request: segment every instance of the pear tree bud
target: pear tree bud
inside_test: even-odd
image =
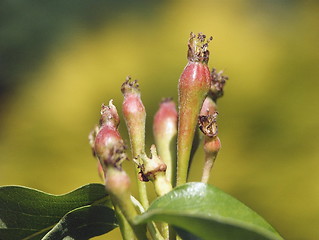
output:
[[[145,130],[146,112],[143,104],[141,99],[139,87],[137,80],[131,82],[131,77],[128,76],[126,80],[122,85],[121,90],[124,96],[124,100],[122,105],[122,109],[127,128],[128,130],[133,158],[145,152]],[[141,203],[146,210],[149,206],[149,202],[147,196],[146,186],[144,182],[138,181],[138,189]],[[136,167],[136,174],[138,170]]]
[[[145,148],[145,126],[146,112],[143,104],[141,99],[139,87],[137,80],[131,81],[131,77],[127,77],[127,79],[122,85],[121,90],[124,96],[124,100],[122,105],[122,109],[128,130],[129,135],[131,144],[131,149],[133,153],[133,157],[134,157],[144,152]]]
[[[217,127],[217,123],[216,119],[218,114],[217,112],[212,113],[214,114],[203,115],[199,116],[199,126],[200,130],[205,134],[204,143],[205,161],[204,165],[202,178],[201,182],[207,183],[209,179],[211,170],[213,166],[216,159],[218,153],[221,147],[221,143],[219,137],[217,136],[218,132]]]
[[[119,117],[116,108],[113,104],[111,100],[108,106],[102,105],[101,111],[100,126],[99,130],[95,137],[94,144],[94,152],[99,160],[105,172],[107,166],[113,166],[120,169],[121,162],[127,158],[124,152],[125,148],[124,142],[122,138],[119,133],[117,128],[119,124]]]
[[[176,109],[175,103],[170,99],[164,99],[161,103],[159,109],[154,117],[153,128],[153,132],[157,148],[159,155],[164,162],[167,166],[166,175],[168,180],[173,184],[175,183],[176,159],[176,147],[177,123],[178,115]]]
[[[209,58],[208,43],[212,38],[206,40],[206,36],[200,33],[196,36],[195,34],[191,33],[188,46],[188,62],[180,78],[178,87],[179,91],[179,116],[178,125],[177,168],[177,186],[185,183],[187,179],[187,174],[190,155],[198,117],[200,111],[204,100],[211,86],[210,72],[207,65]]]

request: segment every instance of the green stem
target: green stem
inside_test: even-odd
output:
[[[175,186],[176,180],[176,136],[171,137],[173,138],[167,139],[160,139],[156,141],[157,151],[158,149],[158,154],[165,163],[167,165],[166,176],[167,178],[170,182],[172,186]]]
[[[159,196],[162,196],[167,193],[171,191],[172,190],[172,186],[168,180],[167,179],[164,173],[159,172],[156,176],[155,174],[154,180],[152,180],[154,184],[156,194]]]
[[[210,154],[205,156],[205,161],[203,171],[201,182],[205,183],[209,183],[208,182],[210,176],[210,173],[215,161],[217,154]]]
[[[133,220],[138,214],[133,204],[130,199],[130,198],[124,200],[123,198],[119,198],[113,195],[113,197],[111,194],[111,198],[112,202],[116,207],[117,204],[120,208],[123,215],[126,219],[127,221],[130,225],[138,240],[147,240],[146,231],[146,226],[144,225],[134,225]]]
[[[148,224],[147,222],[147,227],[151,236],[153,240],[163,240],[167,239],[166,237],[164,238],[161,234],[159,230],[157,228],[154,222],[149,222]]]
[[[167,179],[165,174],[161,172],[156,175],[154,180],[153,180],[155,188],[155,190],[158,195],[158,196],[162,196],[172,190],[172,188],[171,184]],[[165,239],[169,239],[169,225],[166,223],[161,223],[161,232],[164,238]]]
[[[205,160],[201,182],[206,183],[208,182],[210,175],[211,170],[213,166],[221,146],[220,140],[218,136],[212,137],[205,136],[204,147],[205,156]]]
[[[189,152],[182,151],[181,153],[178,153],[178,157],[177,174],[177,181],[176,186],[182,185],[186,183],[187,179],[188,172],[189,160]]]
[[[141,124],[142,126],[138,128],[130,128],[129,131],[130,140],[131,144],[132,156],[134,158],[144,153],[145,151],[145,122],[143,126],[143,124]],[[147,193],[146,183],[137,179],[137,184],[140,201],[145,210],[149,207],[149,202],[148,198]],[[135,171],[137,177],[140,170],[137,165],[136,167],[135,165]]]
[[[138,178],[137,180],[137,184],[138,190],[140,201],[142,205],[145,208],[143,209],[147,209],[149,206],[149,201],[147,195],[146,183],[141,181]],[[136,165],[135,170],[137,176],[139,172],[139,169]]]
[[[157,240],[164,240],[163,236],[160,233],[158,229],[154,223],[153,222],[149,222],[148,224],[147,222],[147,227],[152,238],[152,239]],[[143,207],[139,201],[132,196],[131,195],[131,200],[135,207],[138,211],[140,213],[144,213],[145,211]],[[167,239],[166,237],[165,239]]]
[[[115,212],[119,225],[121,233],[123,240],[131,240],[135,238],[135,235],[130,225],[124,216],[119,207],[116,203],[114,206],[115,210]]]

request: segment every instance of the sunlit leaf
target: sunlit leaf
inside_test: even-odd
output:
[[[280,236],[265,220],[252,210],[234,198],[213,186],[201,183],[188,183],[177,188],[153,202],[149,209],[143,214],[135,218],[137,224],[144,223],[150,221],[160,221],[167,222],[176,227],[177,232],[185,239],[222,240],[230,239],[243,240],[283,240]]]

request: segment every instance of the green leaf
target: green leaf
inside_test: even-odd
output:
[[[116,217],[113,210],[107,207],[103,206],[86,206],[81,208],[76,209],[70,212],[62,218],[58,224],[41,239],[44,240],[69,239],[85,240],[98,235],[101,235],[117,227]]]
[[[189,183],[178,187],[172,191],[154,201],[145,213],[136,217],[135,222],[137,224],[145,223],[151,221],[161,221],[166,222],[174,226],[179,234],[183,239],[224,240],[234,239],[239,240],[282,240],[282,238],[265,220],[252,210],[234,198],[218,189],[210,185],[202,183]]]
[[[77,189],[69,193],[62,195],[52,195],[37,190],[19,186],[8,186],[0,187],[0,240],[28,240],[30,239],[35,240],[40,239],[52,228],[56,225],[65,214],[77,208],[90,205],[104,205],[111,208],[111,205],[109,197],[102,184],[88,184]]]

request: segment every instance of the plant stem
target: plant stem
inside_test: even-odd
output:
[[[134,206],[130,200],[131,199],[127,199],[130,201],[125,201],[125,202],[121,199],[113,195],[113,197],[111,194],[111,198],[113,205],[118,205],[120,208],[123,215],[126,219],[127,221],[130,225],[138,240],[147,240],[146,231],[146,226],[144,225],[134,225],[133,220],[137,215],[138,215]]]
[[[119,207],[117,204],[114,204],[115,212],[119,225],[121,233],[123,240],[131,240],[135,238],[135,235],[130,225],[124,216]]]
[[[144,153],[145,149],[145,133],[137,133],[133,130],[131,128],[129,132],[130,134],[131,144],[132,154],[133,158]],[[149,206],[149,202],[148,198],[147,193],[146,183],[141,181],[137,178],[137,184],[140,201],[144,209],[147,209]],[[136,164],[135,169],[136,176],[138,176],[138,174],[140,170]]]
[[[149,222],[148,224],[147,222],[147,227],[151,236],[154,240],[164,240],[163,236],[161,234],[156,226],[153,222]],[[139,201],[132,196],[131,195],[131,200],[135,207],[138,211],[140,214],[145,212],[144,208],[143,207]]]
[[[211,170],[213,166],[219,151],[221,147],[221,143],[219,137],[217,136],[212,137],[206,136],[205,137],[204,144],[205,160],[201,182],[206,183],[208,182],[210,175]],[[215,126],[216,132],[217,134],[217,126],[215,122]]]
[[[153,181],[155,189],[155,191],[158,196],[162,196],[167,193],[171,191],[172,189],[172,187],[170,183],[164,174],[159,173],[155,178]]]
[[[145,132],[141,134],[141,132],[137,133],[132,129],[129,130],[130,134],[131,144],[132,154],[133,158],[144,153],[145,151]],[[140,201],[144,209],[147,209],[149,206],[149,202],[148,198],[147,193],[146,183],[137,179],[137,184]],[[140,170],[136,164],[135,169],[136,176],[138,176],[138,174]]]
[[[208,182],[210,175],[211,170],[214,164],[215,160],[217,156],[217,154],[215,155],[211,155],[205,156],[205,161],[203,171],[201,182],[205,183],[209,183]]]
[[[147,195],[147,191],[145,182],[143,182],[139,180],[137,180],[137,183],[139,195],[142,206],[146,209],[149,207],[149,201]],[[139,172],[139,169],[136,167],[135,166],[136,174],[136,176]]]
[[[176,137],[173,137],[167,141],[163,141],[168,139],[162,139],[162,141],[158,141],[156,143],[157,148],[159,153],[159,155],[167,165],[166,176],[172,185],[173,186],[175,185],[176,179]]]

